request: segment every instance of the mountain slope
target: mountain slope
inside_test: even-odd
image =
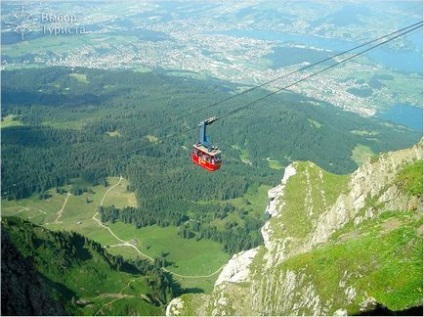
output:
[[[1,314],[9,316],[14,315],[26,316],[43,315],[66,315],[64,307],[59,303],[53,300],[49,293],[47,284],[34,266],[31,260],[25,258],[13,244],[8,233],[2,230],[1,237],[2,260],[1,263],[1,288],[2,292],[1,301]]]
[[[386,312],[401,311],[415,307],[422,310],[422,245],[423,241],[422,232],[422,160],[423,146],[422,141],[413,148],[376,156],[348,177],[330,174],[309,162],[296,162],[287,167],[281,184],[269,192],[270,202],[267,212],[272,216],[262,229],[265,245],[234,256],[223,270],[215,285],[214,292],[203,307],[192,307],[196,299],[188,296],[173,300],[167,309],[168,315],[193,314],[202,311],[214,315],[299,315],[358,314],[387,306]]]
[[[61,315],[65,314],[78,315],[108,315],[112,314],[123,315],[129,314],[148,315],[157,315],[163,312],[163,305],[167,299],[168,294],[164,292],[165,272],[145,261],[126,262],[120,257],[109,255],[99,244],[76,233],[54,232],[18,218],[4,216],[2,224],[2,314],[45,315]]]

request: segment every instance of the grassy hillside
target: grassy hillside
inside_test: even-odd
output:
[[[2,232],[8,235],[12,243],[27,261],[31,261],[47,285],[52,298],[63,305],[69,314],[88,315],[98,314],[103,315],[125,315],[133,313],[140,315],[157,315],[163,312],[163,301],[161,285],[159,284],[161,277],[159,271],[146,263],[143,273],[133,265],[118,257],[111,256],[98,244],[75,233],[55,232],[14,217],[4,217],[2,221]],[[2,279],[8,279],[13,282],[13,276],[2,275]],[[11,254],[3,254],[3,259],[8,258]],[[17,294],[23,296],[26,294]]]
[[[327,172],[311,162],[296,162],[292,165],[296,168],[296,174],[291,177],[284,190],[284,203],[282,200],[277,208],[285,209],[281,214],[281,220],[276,221],[270,220],[270,226],[274,233],[275,238],[283,239],[288,237],[297,238],[304,238],[316,224],[322,212],[324,211],[335,202],[340,193],[347,189],[349,175],[338,175]],[[284,230],[278,230],[282,223],[284,223]]]
[[[66,311],[61,303],[57,302],[52,298],[47,282],[36,269],[31,258],[25,258],[13,244],[8,233],[1,228],[1,254],[2,258],[1,265],[1,273],[2,277],[1,282],[1,314],[5,316],[24,316],[47,315],[65,315]]]
[[[396,180],[403,192],[406,194],[422,197],[423,193],[423,160],[421,160],[411,164],[407,164],[401,171],[398,175],[397,180]]]
[[[182,314],[194,314],[261,315],[298,315],[415,314],[422,314],[423,282],[423,193],[422,189],[423,179],[422,141],[412,148],[382,154],[369,161],[351,175],[337,175],[326,172],[311,162],[294,162],[288,171],[291,176],[284,178],[284,183],[273,189],[274,197],[270,206],[271,217],[262,229],[265,245],[258,248],[252,259],[247,251],[226,264],[211,296],[206,300],[201,296],[186,294],[173,301],[167,309]],[[200,300],[207,304],[199,305]]]
[[[340,307],[345,307],[350,315],[360,313],[361,304],[371,297],[392,311],[401,311],[411,307],[422,305],[423,292],[422,288],[423,274],[423,256],[422,215],[418,212],[387,212],[374,219],[365,221],[361,225],[346,229],[336,234],[333,242],[315,250],[289,259],[274,270],[289,270],[303,276],[304,280],[312,285],[321,298],[331,299],[330,314]],[[356,294],[348,306],[343,296],[334,296],[339,292],[350,288]],[[313,312],[305,310],[301,313],[309,314]]]
[[[359,181],[352,177],[328,174],[313,164],[305,162],[293,163],[297,173],[289,179],[279,206],[279,215],[270,220],[270,244],[274,243],[272,250],[261,249],[251,269],[256,272],[254,279],[260,295],[259,306],[263,313],[317,314],[333,314],[340,308],[351,314],[357,314],[383,307],[389,313],[422,307],[423,289],[423,225],[422,212],[423,162],[419,155],[423,147],[418,145],[414,148],[382,155],[353,175],[365,175]],[[267,258],[278,257],[283,253],[292,254],[275,266],[261,273]],[[308,245],[317,232],[323,236],[326,229],[333,233],[330,239],[311,248]],[[364,196],[363,206],[355,211],[355,204]],[[287,306],[279,303],[279,296],[287,296]],[[323,217],[326,213],[334,218]],[[392,206],[403,206],[400,210]],[[281,281],[277,286],[275,280]]]

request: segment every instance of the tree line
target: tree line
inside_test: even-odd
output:
[[[151,209],[142,207],[143,208],[125,207],[121,209],[111,206],[97,208],[103,223],[120,221],[133,224],[136,228],[140,228],[152,225],[157,225],[162,227],[171,226],[176,226],[180,228],[178,233],[182,238],[199,240],[204,239],[209,239],[221,243],[225,252],[232,254],[258,246],[263,242],[260,230],[264,223],[264,218],[257,218],[250,216],[242,209],[238,209],[229,203],[223,204],[202,204],[190,202],[186,202],[182,204],[175,203],[175,209],[169,206],[160,209],[156,212]],[[231,213],[237,213],[241,215],[242,223],[227,221],[224,226],[219,228],[214,222],[216,220],[223,220]],[[193,215],[191,220],[188,215],[189,213]]]

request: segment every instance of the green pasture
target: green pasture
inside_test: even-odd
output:
[[[235,198],[228,201],[237,208],[243,208],[248,211],[251,212],[259,217],[264,215],[268,202],[268,191],[273,187],[265,185],[261,185],[257,188],[251,187],[247,190],[243,197]]]
[[[61,216],[58,216],[58,212],[63,206],[67,197],[67,193],[59,194],[53,189],[48,191],[51,197],[45,200],[40,200],[35,194],[29,198],[15,201],[2,200],[2,216],[17,216],[54,230],[74,231],[84,235],[100,243],[112,254],[134,259],[138,256],[143,257],[133,248],[125,245],[114,237],[106,228],[100,226],[92,217],[96,214],[96,219],[100,219],[100,215],[96,213],[102,201],[104,206],[113,205],[119,208],[126,206],[136,206],[135,194],[126,190],[128,183],[124,178],[118,186],[119,177],[107,177],[108,187],[101,185],[92,187],[90,191],[79,196],[70,195]],[[167,260],[170,264],[167,269],[184,277],[175,276],[184,289],[200,289],[210,292],[219,273],[206,277],[215,272],[228,261],[229,257],[222,249],[222,245],[216,242],[208,240],[184,239],[179,236],[177,227],[165,227],[151,226],[138,229],[132,224],[118,223],[105,224],[117,237],[126,242],[131,242],[138,248],[140,252],[152,258],[160,257],[163,253],[167,254]],[[254,197],[264,194],[267,189],[265,185],[259,188],[257,192],[247,194],[252,209],[260,205],[263,213],[263,201]],[[237,199],[232,202],[239,205],[244,203]],[[74,184],[85,185],[79,180],[74,180]],[[70,186],[63,186],[66,191]],[[105,191],[109,192],[104,199]]]
[[[375,154],[369,146],[366,146],[361,144],[357,144],[355,148],[352,151],[351,159],[360,167],[363,163],[367,162],[368,159]]]
[[[40,200],[37,195],[34,195],[29,198],[18,200],[2,200],[1,205],[1,212],[2,216],[16,216],[30,221],[38,225],[54,222],[57,217],[56,212],[61,209],[66,197],[66,194],[55,194],[53,189],[47,192],[52,196],[45,200]]]
[[[125,241],[134,241],[138,249],[143,253],[151,257],[156,258],[160,257],[162,253],[167,254],[166,260],[171,263],[167,268],[172,272],[186,277],[175,276],[181,284],[183,288],[200,288],[206,291],[211,291],[218,274],[209,277],[205,277],[217,271],[221,266],[227,262],[230,256],[222,250],[222,245],[216,242],[208,240],[183,239],[179,236],[177,227],[166,227],[162,228],[155,225],[138,229],[131,225],[118,222],[108,226],[115,234]],[[114,246],[110,244],[108,250],[111,254],[120,254],[132,258],[139,256],[143,258],[135,249],[127,246]],[[102,230],[101,235],[108,235],[108,231]],[[114,245],[119,244],[115,239]]]
[[[1,129],[9,127],[18,126],[20,126],[24,124],[15,117],[17,116],[12,115],[8,115],[3,118],[2,117],[1,124]]]
[[[78,82],[88,84],[89,82],[89,80],[88,80],[86,75],[85,74],[77,73],[73,73],[69,74],[70,77],[75,78]]]
[[[309,119],[308,120],[312,128],[313,127],[318,129],[320,128],[324,125],[323,124],[315,120]]]
[[[267,159],[269,166],[271,169],[280,170],[284,169],[284,166],[277,160],[275,160],[268,158]]]
[[[47,191],[50,197],[44,200],[40,200],[36,194],[28,198],[19,200],[2,200],[2,215],[7,216],[17,216],[40,225],[44,225],[50,229],[57,230],[75,231],[81,233],[88,232],[98,227],[92,218],[101,202],[106,191],[109,187],[107,188],[102,185],[90,187],[90,191],[78,196],[70,195],[63,210],[62,215],[58,218],[58,212],[63,206],[67,197],[67,193],[59,194],[53,189]],[[125,206],[128,201],[132,201],[134,193],[126,192],[126,181],[124,180],[120,186],[116,186],[109,194],[115,197],[113,204],[120,207]],[[112,186],[118,182],[119,177],[107,177],[108,183]],[[73,185],[87,185],[80,180],[74,180]],[[68,191],[71,185],[66,185],[61,189]],[[122,197],[111,192],[115,191],[122,192]],[[105,199],[104,204],[109,204],[108,199]]]
[[[107,132],[105,133],[109,135],[107,136],[114,137],[120,137],[123,135],[118,131],[110,131],[112,132]]]
[[[247,148],[241,148],[241,147],[237,145],[233,145],[232,148],[238,150],[240,153],[239,157],[242,162],[247,164],[251,163],[250,160],[249,152],[248,152]]]

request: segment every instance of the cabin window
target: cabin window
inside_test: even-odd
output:
[[[221,154],[219,154],[221,153],[217,154],[214,156],[214,160],[217,162],[220,162],[221,160]]]

